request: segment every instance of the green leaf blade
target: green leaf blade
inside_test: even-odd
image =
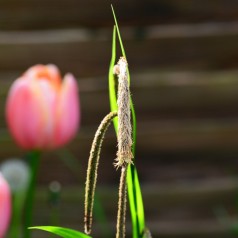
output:
[[[117,33],[120,45],[120,46],[122,53],[123,57],[125,57],[127,59],[125,51],[123,44],[123,43],[120,32],[119,27],[117,21],[116,14],[115,14],[113,6],[111,5],[113,15],[115,23]],[[128,74],[128,81],[130,85],[130,76],[129,71],[127,68]]]
[[[115,14],[113,6],[111,5],[113,15],[117,31],[118,36],[121,49],[122,53],[122,54],[126,59],[126,55],[125,50],[123,46],[122,38],[121,37],[120,32],[117,21],[116,14]]]
[[[27,228],[29,229],[36,229],[49,232],[64,238],[91,238],[91,237],[81,232],[76,231],[68,228],[59,227],[49,226],[38,226],[34,227]]]
[[[112,44],[112,52],[110,64],[109,69],[109,76],[108,74],[109,82],[109,95],[110,107],[111,111],[118,111],[117,102],[117,97],[115,79],[114,75],[113,70],[116,60],[116,29],[115,25],[113,29]],[[113,119],[113,121],[116,133],[117,133],[118,124],[118,120],[117,117]]]
[[[135,199],[134,186],[132,177],[133,173],[133,165],[129,165],[128,167],[127,174],[127,184],[128,194],[130,209],[131,216],[132,222],[132,226],[133,234],[132,232],[133,238],[139,238],[139,229],[138,225],[137,216],[136,206]]]
[[[144,209],[144,208],[141,189],[140,187],[140,184],[137,171],[135,167],[134,173],[135,172],[134,182],[135,188],[137,207],[138,218],[139,228],[140,234],[143,234],[145,227]]]

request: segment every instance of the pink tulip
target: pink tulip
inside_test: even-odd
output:
[[[11,200],[10,189],[8,184],[0,172],[0,238],[3,238],[5,235],[7,231],[8,226],[10,221],[11,207]]]
[[[75,78],[70,74],[66,74],[63,81],[62,81],[60,73],[58,69],[55,65],[35,65],[26,71],[23,76],[17,79],[13,84],[8,95],[6,107],[6,116],[8,125],[11,132],[18,145],[25,149],[51,149],[59,147],[63,145],[73,138],[77,131],[80,119],[79,110],[79,101],[77,84]]]

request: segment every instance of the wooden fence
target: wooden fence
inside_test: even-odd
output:
[[[231,232],[233,226],[238,222],[236,209],[238,185],[238,109],[238,2],[234,0],[211,0],[204,2],[197,0],[123,0],[112,2],[116,11],[128,58],[132,81],[131,89],[137,115],[138,124],[137,153],[136,159],[144,197],[147,224],[154,237],[194,237],[210,237],[223,238],[236,237]],[[65,149],[54,152],[45,152],[42,159],[38,181],[37,201],[34,225],[49,225],[51,208],[48,202],[49,195],[47,187],[51,181],[58,180],[62,185],[62,193],[59,208],[61,225],[82,230],[83,188],[88,156],[93,136],[100,121],[109,110],[107,73],[111,55],[111,41],[113,21],[109,1],[55,0],[5,0],[0,2],[0,160],[25,154],[13,142],[6,128],[4,109],[7,92],[14,79],[30,66],[39,63],[53,63],[59,66],[63,73],[72,72],[77,77],[80,89],[82,124],[76,139]],[[112,165],[116,150],[116,140],[112,127],[105,140],[100,167],[98,193],[106,214],[108,232],[112,235],[115,228],[116,200],[117,185],[119,178]],[[65,162],[67,155],[76,156],[80,171],[75,172],[75,167],[70,169]],[[104,237],[105,228],[96,219],[94,237]],[[47,237],[46,233],[34,232],[35,237]],[[128,213],[128,237],[131,232]]]

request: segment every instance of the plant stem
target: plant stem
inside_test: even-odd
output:
[[[121,172],[120,182],[119,189],[119,196],[118,205],[117,224],[117,229],[116,238],[124,238],[125,236],[125,230],[126,212],[127,194],[127,186],[126,181],[127,169],[127,165],[123,166],[122,165]]]
[[[19,233],[20,232],[19,227],[20,229],[19,223],[20,223],[18,219],[19,218],[18,215],[19,215],[18,212],[16,200],[16,196],[13,192],[12,197],[12,215],[10,228],[8,232],[8,236],[9,238],[16,237]]]
[[[31,232],[28,228],[28,227],[32,226],[33,205],[33,204],[35,192],[36,181],[39,164],[40,159],[40,155],[39,151],[31,151],[27,156],[27,158],[29,165],[31,171],[30,180],[26,196],[25,210],[24,225],[24,238],[30,238],[31,236]]]

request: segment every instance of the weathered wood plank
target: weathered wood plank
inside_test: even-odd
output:
[[[157,222],[152,222],[148,224],[154,232],[155,236],[152,237],[169,238],[209,238],[213,237],[220,238],[233,238],[234,234],[231,231],[231,227],[238,221],[234,219],[228,219],[227,222],[222,223],[216,220],[211,220],[207,219],[192,221],[191,220],[185,221],[178,220],[173,221]]]
[[[111,54],[111,34],[104,33],[100,36],[96,37],[90,37],[87,32],[75,30],[71,31],[66,30],[64,31],[46,31],[10,33],[3,32],[0,38],[0,50],[1,54],[0,63],[0,71],[22,70],[33,64],[40,63],[55,63],[64,71],[70,71],[74,72],[81,77],[89,77],[101,75],[107,75],[108,66]],[[238,48],[237,42],[238,40],[238,31],[230,31],[223,33],[224,26],[217,32],[213,34],[201,33],[200,27],[194,26],[194,31],[189,35],[182,33],[180,35],[175,32],[175,35],[171,33],[153,33],[153,31],[143,40],[136,40],[135,37],[129,34],[124,40],[131,71],[140,70],[148,70],[152,68],[189,70],[238,68],[237,62]],[[198,38],[196,34],[200,35]]]
[[[219,178],[205,178],[194,181],[184,181],[162,182],[153,181],[155,183],[146,184],[148,183],[142,184],[142,190],[145,195],[144,200],[146,207],[150,210],[155,209],[155,215],[161,209],[165,208],[169,209],[170,206],[182,206],[186,205],[189,207],[198,205],[213,208],[209,206],[225,203],[223,205],[229,205],[236,195],[238,186],[238,180],[237,176],[231,177]],[[77,186],[63,186],[61,197],[62,201],[66,206],[70,205],[73,207],[78,204],[78,209],[83,209],[83,204],[81,207],[80,203],[84,200],[83,194],[84,188],[82,183]],[[117,188],[117,184],[108,186],[100,184],[97,191],[103,205],[109,212],[114,212],[110,209],[116,208]],[[45,204],[49,195],[46,187],[40,186],[37,192],[36,199],[40,205]],[[115,204],[106,202],[109,200],[115,201]]]
[[[202,151],[216,151],[218,147],[220,152],[229,150],[234,152],[237,151],[238,145],[238,121],[230,119],[210,120],[200,119],[202,120],[180,120],[150,121],[142,123],[138,123],[138,138],[137,142],[138,150],[138,154],[142,153],[146,157],[146,150],[150,154],[169,152],[171,153],[189,151],[197,152]],[[84,127],[83,126],[77,137],[71,144],[71,148],[83,157],[87,158],[93,136],[96,130],[97,126],[96,126]],[[2,156],[10,156],[14,151],[17,152],[15,147],[6,130],[2,129],[0,141],[1,141],[2,148],[0,152]],[[115,138],[113,130],[107,135],[108,140],[105,141],[105,150],[111,155],[112,161],[114,157],[113,153],[116,148],[116,143],[111,139]]]
[[[231,204],[236,194],[238,185],[237,178],[228,178],[221,180],[210,180],[208,179],[194,183],[160,184],[152,186],[148,184],[142,187],[147,218],[147,225],[151,230],[152,234],[156,237],[208,237],[212,235],[219,237],[229,237],[230,228],[235,221],[230,217],[216,217],[214,212],[213,217],[202,218],[199,214],[201,211],[206,214],[206,210],[213,211],[215,207],[221,204],[234,208],[235,204]],[[83,217],[79,215],[83,213],[83,187],[63,187],[59,209],[61,221],[65,226],[73,227],[81,230]],[[105,187],[99,186],[97,192],[108,219],[107,224],[111,232],[113,232],[115,219],[113,218],[116,213],[117,203],[117,191],[116,187]],[[47,202],[49,194],[44,187],[37,191],[36,201],[38,205],[35,210],[35,224],[39,224],[43,225],[48,223],[50,218],[50,206]],[[94,232],[100,232],[100,222],[94,220]],[[177,219],[171,219],[171,215],[176,215],[177,211],[176,206],[180,207],[181,211]],[[188,215],[190,209],[195,214]],[[132,232],[128,223],[128,233]],[[228,219],[223,224],[222,219]]]
[[[149,121],[145,124],[138,123],[137,150],[136,162],[142,181],[148,182],[153,181],[167,181],[176,179],[181,180],[194,180],[204,177],[212,177],[227,176],[231,173],[237,173],[237,142],[238,126],[237,122],[227,121],[225,125],[223,120],[218,121],[202,121],[192,121],[184,121],[180,122],[176,121],[155,122]],[[41,168],[42,173],[39,176],[40,182],[44,184],[51,180],[59,179],[65,183],[76,183],[76,178],[72,173],[59,158],[58,154],[51,152],[45,152],[42,159]],[[82,127],[77,137],[68,147],[80,164],[79,175],[84,178],[91,144],[97,126]],[[116,182],[114,175],[113,161],[116,153],[116,139],[112,129],[107,135],[103,146],[102,155],[102,162],[100,166],[100,170],[103,175],[99,180],[106,183],[111,183]],[[23,156],[24,152],[19,150],[15,145],[6,132],[1,131],[1,142],[0,161],[13,156]]]
[[[151,121],[159,119],[169,120],[173,119],[226,118],[237,118],[238,112],[236,109],[238,98],[238,71],[200,72],[155,72],[132,73],[132,88],[131,90],[139,122],[146,121]],[[108,81],[106,77],[99,77],[95,78],[79,78],[78,81],[80,90],[82,119],[82,126],[95,125],[109,112],[108,91]],[[0,128],[5,126],[5,119],[4,115],[5,99],[7,95],[7,91],[14,78],[18,77],[21,73],[14,73],[9,75],[5,74],[0,74]]]
[[[218,147],[222,150],[236,150],[238,138],[237,139],[238,131],[236,103],[238,99],[237,86],[238,82],[237,72],[200,73],[163,73],[132,75],[132,91],[136,109],[138,114],[138,148],[141,154],[148,150],[152,153],[167,151],[169,153],[188,150],[192,151],[209,150],[214,150]],[[77,144],[87,145],[87,150],[80,146],[80,153],[88,153],[93,135],[100,121],[109,110],[107,83],[107,79],[100,78],[96,79],[85,79],[79,80],[82,108],[82,128],[79,134],[79,138],[73,147],[77,149]],[[13,145],[8,136],[5,129],[4,107],[6,92],[12,81],[7,78],[4,80],[0,80],[1,96],[0,109],[0,126],[3,130],[1,132],[1,139],[4,146],[0,153],[7,155],[11,154]],[[113,131],[109,136],[113,137]],[[220,115],[220,120],[216,115]]]
[[[1,11],[0,18],[0,29],[36,29],[51,28],[74,27],[82,26],[91,27],[112,26],[113,22],[109,1],[104,1],[96,2],[92,0],[87,1],[67,0],[60,1],[54,0],[41,0],[40,2],[35,0],[24,0],[22,1],[13,0],[9,1],[1,1],[0,7]],[[131,1],[122,0],[119,4],[116,0],[111,2],[114,6],[121,25],[134,25],[141,27],[149,24],[178,23],[190,22],[213,21],[232,21],[238,19],[238,12],[237,1],[233,0],[211,0],[203,4],[198,0],[165,0],[159,1],[155,0]]]
[[[91,77],[101,75],[107,75],[111,54],[111,35],[107,39],[93,38],[82,39],[80,36],[75,39],[62,40],[62,38],[66,37],[62,31],[60,34],[57,32],[51,32],[51,36],[47,36],[47,32],[36,33],[46,39],[41,41],[35,39],[33,32],[29,33],[24,32],[21,36],[22,41],[16,40],[15,43],[12,39],[18,34],[11,35],[9,32],[5,40],[0,43],[0,50],[1,54],[5,59],[1,58],[0,63],[0,70],[3,71],[21,70],[29,67],[29,65],[40,63],[55,63],[64,71],[71,71],[80,76],[87,76]],[[157,52],[158,42],[154,40],[143,42],[136,42],[133,40],[128,42],[128,49],[131,48],[128,52],[128,56],[133,52],[139,51],[130,59],[132,68],[134,68],[133,64],[138,63],[138,69],[143,62],[144,68],[149,67],[157,67]],[[139,52],[140,49],[140,54],[144,52],[147,59],[137,59]],[[150,62],[147,63],[148,57]],[[153,48],[153,52],[149,49]]]

